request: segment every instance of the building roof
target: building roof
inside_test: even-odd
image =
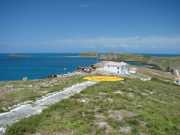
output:
[[[122,61],[123,62],[119,62],[109,61],[104,61],[102,62],[104,66],[124,66],[128,65],[128,64]]]

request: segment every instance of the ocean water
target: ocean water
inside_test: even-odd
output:
[[[44,78],[51,74],[62,74],[74,71],[78,66],[86,66],[97,63],[97,58],[80,57],[79,54],[69,54],[65,53],[67,54],[0,54],[0,81],[11,80],[20,80],[27,75],[28,79],[39,79]]]

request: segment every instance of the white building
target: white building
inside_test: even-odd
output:
[[[130,68],[129,69],[129,73],[133,74],[137,73],[137,68],[133,67],[132,67]]]
[[[180,85],[180,79],[178,80],[177,80],[174,82],[178,85]]]
[[[127,63],[123,62],[117,62],[109,61],[105,61],[101,63],[103,63],[103,70],[106,72],[118,75],[128,75],[129,73],[129,68]]]
[[[175,77],[176,75],[175,79],[175,83],[178,85],[180,85],[180,75],[179,70],[175,70]]]

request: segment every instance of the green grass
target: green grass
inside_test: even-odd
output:
[[[171,84],[167,84],[164,82],[159,80],[155,80],[144,82],[137,80],[132,79],[120,82],[108,82],[100,83],[94,86],[88,88],[84,91],[70,98],[56,104],[45,110],[42,114],[30,117],[22,120],[18,122],[7,128],[6,135],[28,135],[38,133],[42,135],[62,134],[65,135],[105,135],[103,134],[114,135],[124,134],[126,133],[119,130],[125,127],[130,127],[129,135],[144,135],[142,134],[151,135],[178,135],[180,132],[180,105],[180,87]],[[116,112],[123,112],[122,110],[127,111],[122,116],[124,115],[123,119],[119,120],[110,115]],[[106,123],[106,127],[99,127],[100,122]],[[135,114],[133,116],[125,116],[129,113]]]
[[[74,77],[64,78],[60,78],[48,79],[38,80],[30,81],[32,80],[26,81],[16,81],[4,82],[0,83],[0,110],[1,112],[8,111],[8,107],[12,106],[25,101],[29,100],[33,100],[37,99],[37,98],[47,94],[47,93],[63,90],[64,87],[67,87],[77,83],[83,81],[82,77],[80,76],[72,76]],[[56,81],[48,86],[44,86],[47,84],[52,81]],[[9,88],[10,87],[12,88]],[[12,89],[14,90],[11,90]]]

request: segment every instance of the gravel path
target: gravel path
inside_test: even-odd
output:
[[[58,102],[64,99],[68,98],[73,95],[80,92],[88,87],[93,85],[97,83],[96,82],[88,81],[84,82],[83,82],[64,89],[63,91],[57,92],[52,93],[47,95],[47,96],[42,97],[34,102],[30,104],[27,103],[25,104],[20,105],[8,112],[2,113],[0,113],[0,135],[3,135],[5,131],[5,127],[14,123],[21,119],[37,114],[41,113],[42,111],[43,110],[49,106]]]

